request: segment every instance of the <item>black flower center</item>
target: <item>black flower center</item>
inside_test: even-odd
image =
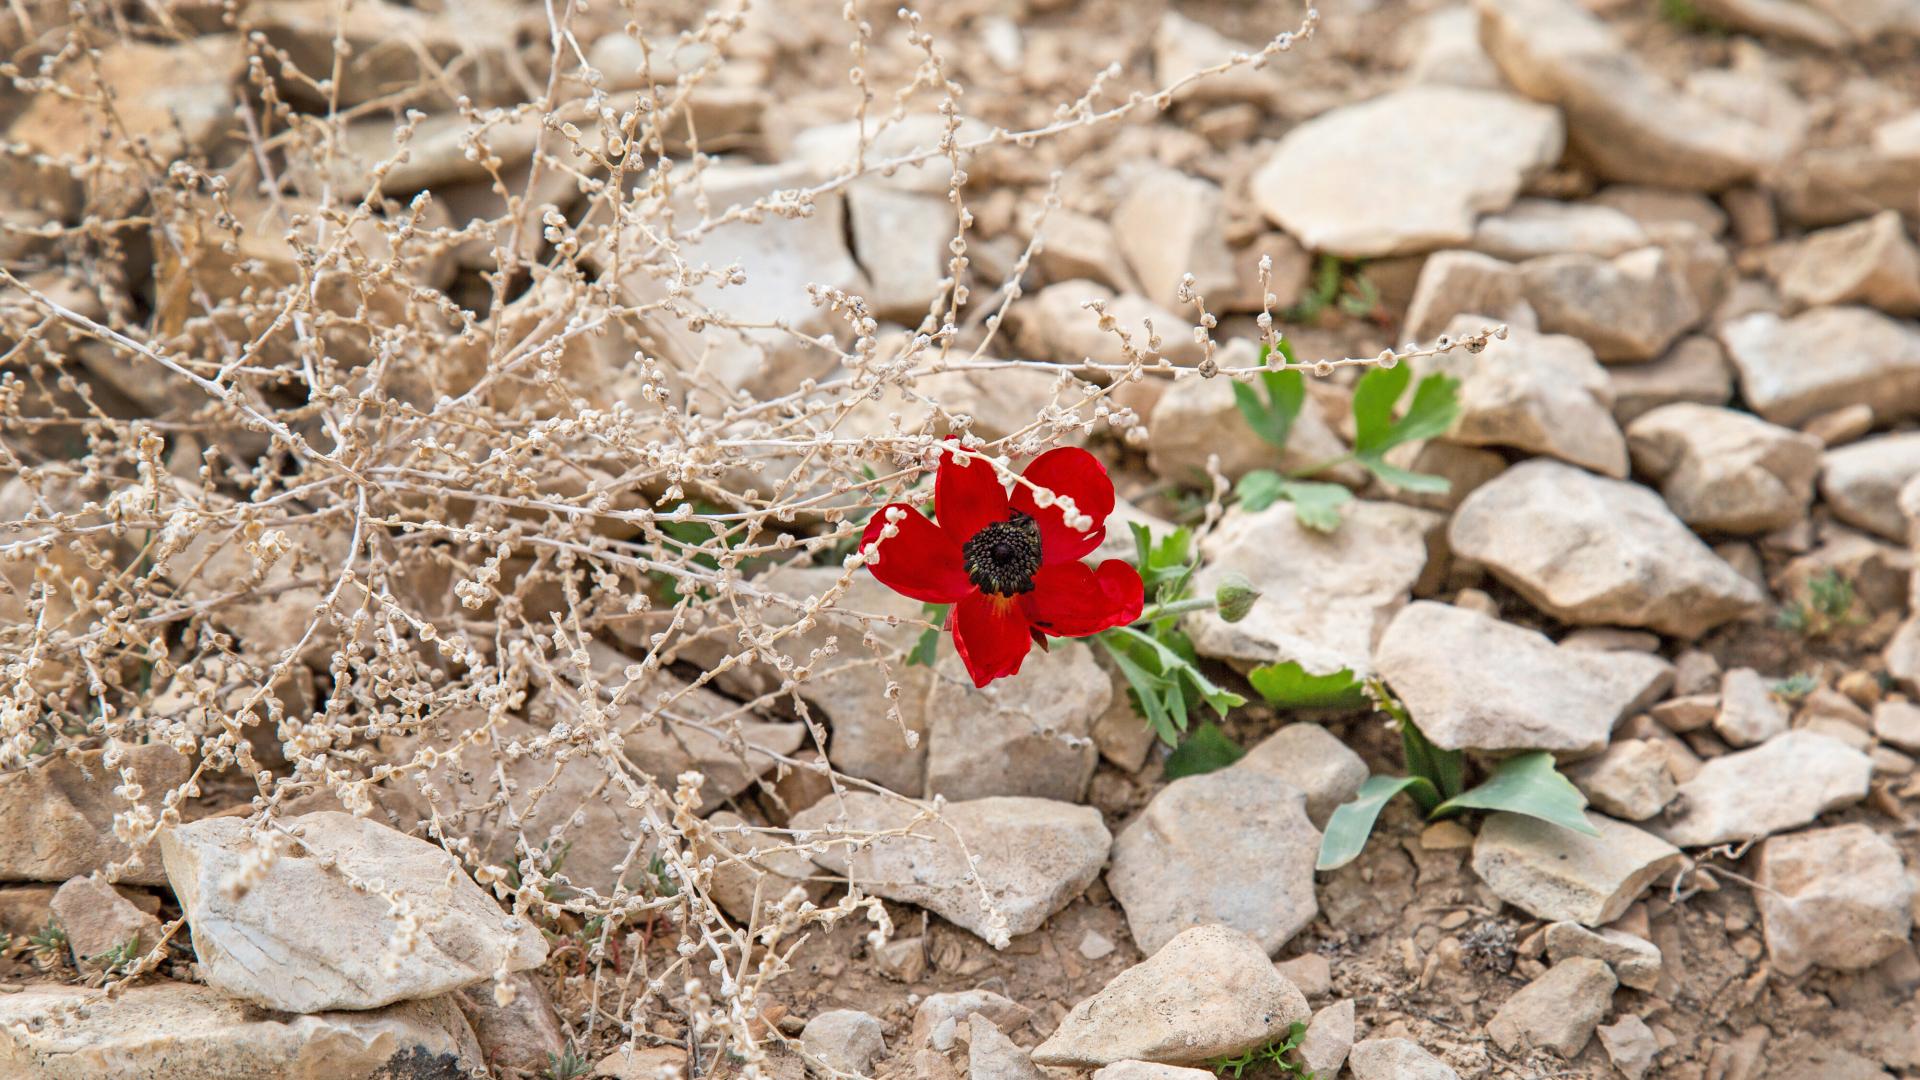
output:
[[[1015,511],[1009,520],[985,526],[963,545],[964,562],[971,583],[983,592],[1001,596],[1013,596],[1033,590],[1033,575],[1041,566],[1041,536],[1036,522],[1030,515]]]

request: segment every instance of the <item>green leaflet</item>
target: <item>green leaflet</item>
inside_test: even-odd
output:
[[[1230,740],[1216,724],[1206,720],[1196,727],[1182,743],[1170,753],[1164,765],[1163,776],[1169,781],[1183,777],[1208,773],[1231,765],[1245,754],[1244,750]]]
[[[1552,755],[1545,751],[1535,751],[1504,760],[1483,783],[1440,804],[1431,815],[1437,817],[1472,809],[1513,812],[1533,817],[1591,836],[1600,835],[1585,815],[1586,799],[1572,783],[1556,769]]]
[[[1425,787],[1425,794],[1437,796],[1429,782],[1418,776],[1398,777],[1374,776],[1364,782],[1355,798],[1336,807],[1328,822],[1316,864],[1318,870],[1336,869],[1352,861],[1363,849],[1384,806],[1396,795],[1411,788]]]
[[[1295,660],[1255,667],[1248,675],[1249,684],[1270,704],[1287,708],[1336,708],[1365,706],[1369,701],[1363,682],[1349,670],[1344,669],[1325,675],[1310,674]]]

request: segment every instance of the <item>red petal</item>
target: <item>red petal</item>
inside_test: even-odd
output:
[[[861,541],[862,552],[878,541],[879,561],[867,564],[877,580],[903,595],[929,603],[954,603],[971,590],[960,547],[944,530],[908,504],[894,502],[876,512],[868,522]],[[898,534],[880,541],[879,534],[887,522],[888,512],[896,508],[904,509],[905,515],[898,523]]]
[[[1128,625],[1138,619],[1144,607],[1144,584],[1137,569],[1125,560],[1111,559],[1101,563],[1095,574],[1102,591],[1114,605],[1114,620],[1110,626]]]
[[[1104,523],[1115,503],[1114,488],[1105,468],[1092,454],[1080,448],[1064,447],[1044,453],[1027,466],[1024,479],[1073,500],[1078,511],[1092,518],[1089,532],[1068,529],[1058,505],[1041,508],[1035,503],[1033,491],[1024,485],[1015,485],[1011,501],[1013,508],[1034,516],[1041,530],[1043,565],[1055,565],[1079,560],[1099,546],[1105,535]]]
[[[1008,519],[1010,512],[1006,492],[993,466],[977,459],[965,458],[943,449],[936,476],[936,512],[941,526],[962,545],[984,526]]]
[[[961,599],[954,608],[950,621],[956,649],[977,687],[983,687],[996,679],[1017,673],[1031,646],[1030,627],[1022,604],[1014,598],[993,596],[976,591]]]
[[[1135,568],[1122,560],[1107,560],[1097,572],[1080,562],[1044,566],[1034,577],[1035,589],[1022,597],[1032,623],[1047,634],[1060,637],[1084,637],[1118,625],[1129,623],[1139,616],[1143,602],[1143,585]]]

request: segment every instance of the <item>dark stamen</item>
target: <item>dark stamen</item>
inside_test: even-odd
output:
[[[966,570],[972,583],[984,592],[1001,596],[1017,595],[1033,590],[1032,577],[1041,564],[1041,538],[1037,524],[1031,516],[1015,511],[1009,520],[984,527],[965,543],[963,552]]]

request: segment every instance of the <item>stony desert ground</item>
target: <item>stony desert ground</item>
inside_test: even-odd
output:
[[[923,6],[760,0],[11,0],[0,15],[0,1076],[76,1080],[831,1077],[1004,1080],[1599,1078],[1842,1080],[1920,1076],[1920,959],[1912,940],[1920,801],[1920,4],[1912,0],[1361,0],[1309,10],[1290,0],[956,0]]]

